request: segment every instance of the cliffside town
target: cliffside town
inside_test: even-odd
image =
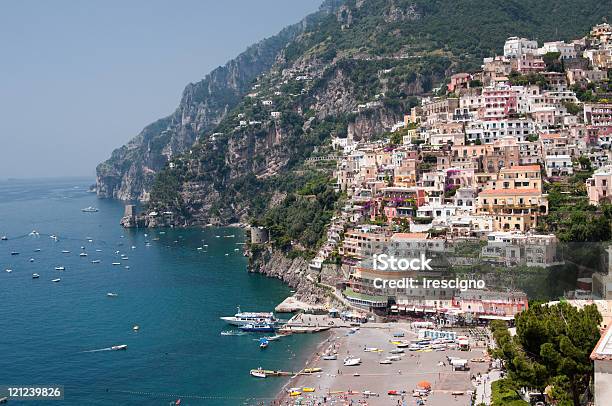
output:
[[[524,274],[528,268],[547,276],[551,270],[558,279],[549,292],[538,292],[539,297],[609,298],[607,265],[596,262],[607,255],[596,242],[610,240],[611,161],[612,107],[608,73],[612,67],[612,31],[608,23],[595,26],[586,37],[567,42],[558,41],[540,44],[530,39],[511,37],[504,44],[504,55],[484,58],[482,70],[453,75],[435,97],[424,97],[393,129],[374,140],[358,140],[350,135],[332,138],[333,153],[306,160],[313,166],[335,163],[334,189],[344,197],[343,204],[326,229],[326,238],[302,274],[326,283],[349,304],[382,314],[421,314],[425,312],[487,318],[512,317],[527,307],[527,295],[518,288],[533,289],[534,280]],[[386,278],[452,278],[460,274],[485,279],[488,290],[463,292],[458,289],[427,290],[381,289],[374,281]],[[425,272],[376,270],[371,256],[383,253],[405,258],[432,257],[433,270]],[[262,261],[260,251],[271,250],[265,228],[254,228],[254,269],[273,274],[274,263]],[[565,286],[561,280],[577,261],[583,266],[575,279]],[[593,257],[591,262],[572,256],[582,250]],[[574,219],[575,212],[590,214]],[[505,269],[505,277],[494,270]],[[515,278],[506,277],[516,271]]]

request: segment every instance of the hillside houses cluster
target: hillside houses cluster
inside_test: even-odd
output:
[[[612,68],[612,29],[607,23],[594,26],[588,36],[570,42],[556,41],[542,44],[530,39],[511,37],[505,42],[503,55],[484,59],[481,72],[459,73],[450,78],[445,97],[423,97],[420,105],[407,112],[403,123],[396,125],[387,140],[356,142],[350,138],[334,140],[332,144],[341,154],[335,174],[337,191],[346,193],[347,203],[328,231],[328,239],[310,265],[317,270],[334,254],[340,256],[345,272],[345,296],[355,304],[371,308],[388,306],[392,297],[394,310],[414,308],[439,310],[461,307],[459,299],[467,294],[453,291],[436,298],[372,289],[373,280],[382,274],[364,262],[374,252],[390,252],[407,243],[419,249],[404,251],[413,254],[420,252],[442,259],[441,267],[448,266],[448,261],[464,261],[467,266],[473,258],[455,258],[452,254],[456,242],[464,240],[478,241],[482,247],[475,256],[478,260],[506,266],[520,265],[545,267],[559,264],[556,236],[537,232],[549,211],[549,200],[544,186],[546,181],[562,181],[587,166],[595,172],[585,183],[590,203],[596,205],[612,196],[612,164],[610,157],[612,128],[612,95],[598,93],[598,97],[586,99],[581,91],[609,81],[608,70]],[[511,316],[520,309],[526,299],[517,292],[497,292],[492,298],[481,294],[480,308],[488,308],[484,315]]]

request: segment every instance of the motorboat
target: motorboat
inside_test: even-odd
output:
[[[0,236],[0,240],[4,241],[8,240],[7,236],[2,236],[1,238]]]
[[[12,269],[6,269],[5,271],[8,273],[12,273],[13,272]]]
[[[280,338],[284,336],[281,335],[273,335],[275,336],[266,337],[265,336],[266,340],[271,341],[276,341],[280,339]]]
[[[82,212],[92,213],[94,212],[98,212],[99,210],[97,208],[91,206],[81,209]]]
[[[242,331],[249,332],[272,332],[276,331],[274,326],[270,324],[263,323],[261,324],[247,324],[239,327]]]
[[[346,366],[356,366],[360,365],[361,361],[361,359],[356,357],[348,357],[344,359],[344,361],[343,365]]]
[[[119,345],[113,346],[112,345],[111,350],[117,351],[118,350],[127,350],[128,345],[122,344],[124,345]]]
[[[37,279],[41,276],[39,274],[35,273],[33,275],[32,273],[32,277],[33,279]]]
[[[261,338],[263,339],[260,339],[260,343],[259,345],[260,349],[266,349],[268,347],[269,343],[265,338]]]
[[[273,324],[277,322],[276,318],[274,317],[273,313],[269,312],[241,312],[240,307],[237,307],[237,313],[233,316],[226,316],[220,318],[229,324],[237,326],[243,326],[249,324]]]
[[[391,350],[390,353],[393,354],[401,354],[405,352],[404,350],[400,348],[398,348]]]
[[[119,262],[114,262],[110,265],[117,266],[121,265],[121,263]]]
[[[256,369],[254,369],[250,370],[250,375],[254,377],[261,378],[266,378],[267,376],[264,370],[260,368]]]
[[[60,252],[66,254],[71,252],[68,250],[63,250]]]
[[[34,258],[30,258],[29,261],[30,263],[31,261],[31,263],[35,261],[35,259]]]
[[[51,281],[56,283],[61,281],[61,279],[59,278],[55,278],[57,279],[51,279],[53,280]]]
[[[133,331],[139,331],[140,327],[138,325],[134,325],[133,327]]]
[[[400,361],[401,359],[402,358],[398,355],[392,355],[394,356],[389,356],[386,358],[390,361]]]
[[[42,249],[38,248],[33,251],[35,252],[40,252],[41,250]]]
[[[384,359],[380,361],[379,360],[379,364],[388,365],[388,364],[392,364],[392,361],[388,359]]]
[[[331,355],[325,355],[321,358],[324,360],[337,360],[337,355],[333,354]]]
[[[81,257],[87,257],[87,253],[83,252],[82,252],[78,255]]]
[[[19,252],[14,251],[10,253],[12,254],[10,255],[16,256],[14,255],[19,255]]]
[[[100,260],[92,260],[91,263],[93,264],[97,264],[101,262]]]
[[[110,292],[106,294],[108,295],[106,296],[111,297],[118,297],[118,294],[116,293]]]
[[[64,271],[65,269],[65,267],[63,266],[59,266],[55,267],[55,270],[60,271]]]

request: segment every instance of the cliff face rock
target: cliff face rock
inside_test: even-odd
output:
[[[318,286],[312,281],[317,279],[319,273],[314,273],[310,271],[306,260],[300,257],[293,259],[287,257],[281,252],[270,247],[267,247],[255,254],[251,254],[249,262],[249,271],[262,274],[269,277],[280,279],[296,291],[294,297],[299,300],[314,305],[321,305],[335,301],[326,289]],[[306,277],[310,274],[310,280]]]
[[[268,70],[276,62],[280,52],[286,44],[308,25],[306,21],[287,28],[274,37],[262,41],[251,47],[224,66],[217,68],[199,82],[186,85],[178,108],[170,115],[144,128],[142,132],[124,146],[113,151],[111,158],[97,166],[97,193],[99,197],[127,200],[146,200],[156,174],[173,157],[189,151],[197,138],[207,136],[242,99],[250,89],[253,82],[259,74]]]

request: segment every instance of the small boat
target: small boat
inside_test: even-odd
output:
[[[243,326],[238,327],[243,331],[250,332],[273,332],[275,331],[275,327],[273,325],[269,324],[247,324]]]
[[[299,391],[292,391],[291,393],[290,391],[290,396],[293,397],[301,395],[301,392]]]
[[[390,361],[400,361],[401,359],[401,357],[397,355],[392,355],[394,356],[389,356],[386,358]]]
[[[28,236],[39,236],[39,233],[35,230],[34,230],[28,234],[30,235]]]
[[[33,251],[35,252],[40,252],[41,250],[42,249],[38,248]]]
[[[390,353],[393,354],[401,354],[405,352],[404,350],[400,348],[398,348],[391,350]]]
[[[305,368],[303,371],[303,373],[307,373],[308,374],[322,372],[322,368],[316,367],[312,368]]]
[[[87,255],[87,253],[83,252],[82,252],[78,255],[81,257],[86,257]]]
[[[140,328],[138,325],[134,325],[133,327],[133,331],[139,331],[139,327]]]
[[[122,264],[119,262],[114,262],[110,265],[117,266]]]
[[[124,268],[128,270],[130,269],[130,266],[125,266]]]
[[[13,272],[12,269],[6,269],[5,271],[8,273],[12,273]]]
[[[55,270],[60,271],[64,271],[65,269],[65,267],[63,266],[59,266],[55,267]]]
[[[70,251],[68,250],[62,250],[61,253],[67,254],[65,253],[70,253]]]
[[[118,350],[127,350],[128,345],[115,345],[117,346],[113,346],[112,345],[111,350],[117,351]]]
[[[265,338],[261,338],[263,339],[260,339],[260,346],[259,344],[260,349],[266,349],[268,347],[269,343]]]
[[[346,357],[344,361],[344,366],[356,366],[360,364],[361,363],[361,359],[360,358],[352,357]]]
[[[92,260],[91,263],[93,264],[97,264],[101,262],[100,260]]]
[[[302,392],[307,392],[305,393],[311,392],[315,392],[315,388],[309,387],[304,387],[302,390]]]
[[[32,275],[32,279],[37,279],[41,276],[39,274],[35,273],[33,274]]]
[[[233,238],[236,236],[233,234],[229,235],[224,235],[225,238]]]
[[[59,278],[55,278],[57,279],[51,279],[53,280],[51,281],[56,283],[61,281],[61,279]]]
[[[379,364],[388,365],[388,364],[392,364],[392,361],[388,359],[384,359],[380,361]]]
[[[260,368],[256,369],[254,369],[250,370],[250,375],[254,377],[261,378],[266,378],[267,376],[265,372],[265,371]]]
[[[266,340],[270,341],[274,341],[278,340],[282,337],[284,336],[281,335],[273,335],[275,336],[266,337],[265,336]]]
[[[94,207],[91,206],[81,209],[82,212],[92,213],[93,212],[98,212],[98,209]]]
[[[29,261],[29,262],[33,262],[36,260],[34,258],[30,258]]]
[[[119,294],[110,292],[106,294],[108,295],[106,296],[111,297],[118,297],[118,295]]]
[[[14,251],[10,253],[12,254],[10,255],[16,256],[14,255],[19,255],[19,252]]]
[[[101,249],[97,249],[94,251],[98,252],[102,252],[102,250]]]
[[[7,236],[2,236],[1,238],[0,236],[0,240],[4,241],[8,240]]]
[[[324,360],[337,360],[337,355],[333,354],[331,355],[325,355],[321,358]]]

